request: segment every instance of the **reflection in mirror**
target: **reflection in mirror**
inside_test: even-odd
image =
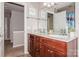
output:
[[[48,34],[53,34],[53,14],[49,13],[47,13],[47,28]]]
[[[56,8],[54,9],[54,13],[53,14],[51,13],[47,13],[47,28],[48,34],[52,34],[56,35],[54,34],[59,35],[67,35],[71,33],[71,32],[75,32],[75,5],[76,4],[72,3],[67,6],[66,6],[60,8]]]
[[[62,11],[62,12],[55,13],[54,15],[53,26],[54,34],[63,35],[67,35],[68,27],[66,17],[66,11]]]

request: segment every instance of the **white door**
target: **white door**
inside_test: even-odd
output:
[[[55,33],[57,34],[61,34],[61,30],[66,30],[66,35],[68,33],[68,29],[66,17],[66,11],[61,11],[63,12],[55,13],[54,16],[54,20],[53,21],[54,25],[53,23],[54,27],[53,25]],[[62,24],[63,24],[63,25],[62,26]]]
[[[4,3],[2,2],[0,2],[0,56],[4,56]]]

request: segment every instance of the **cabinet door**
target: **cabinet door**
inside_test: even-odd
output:
[[[40,50],[41,49],[37,48],[35,50],[35,55],[36,57],[40,57]]]
[[[31,56],[35,56],[34,49],[34,35],[30,35],[30,49],[31,51],[30,52]]]
[[[38,57],[40,56],[40,37],[39,36],[35,36],[34,42],[34,46],[35,56]]]
[[[35,38],[35,44],[37,48],[40,48],[40,38],[41,37],[37,36]]]

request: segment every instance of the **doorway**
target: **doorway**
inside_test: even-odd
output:
[[[51,13],[47,13],[47,30],[50,35],[50,32],[53,32],[53,14]]]
[[[4,49],[5,47],[4,51],[4,55],[7,57],[15,57],[19,56],[24,55],[24,7],[25,6],[21,5],[11,2],[5,2],[4,5]]]

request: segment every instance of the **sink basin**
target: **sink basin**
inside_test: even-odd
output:
[[[49,36],[57,38],[66,39],[68,37],[65,35],[49,35]]]

